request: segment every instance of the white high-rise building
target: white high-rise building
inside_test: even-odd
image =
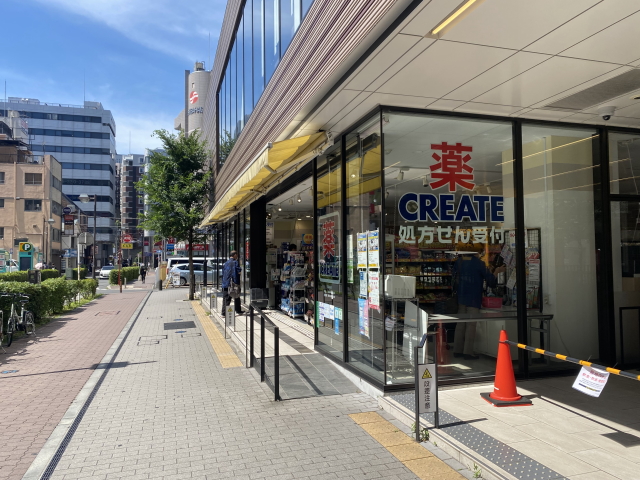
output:
[[[62,165],[62,191],[67,196],[90,217],[88,224],[91,231],[93,227],[93,202],[81,203],[79,199],[80,194],[87,193],[90,197],[97,196],[97,215],[96,230],[99,247],[98,260],[106,260],[112,252],[111,245],[115,240],[116,188],[115,181],[115,148],[116,125],[110,110],[105,110],[100,102],[85,101],[83,106],[66,105],[42,102],[36,99],[28,98],[9,97],[6,101],[0,101],[0,116],[7,116],[10,111],[19,112],[19,117],[28,129],[30,149],[36,154],[53,154]]]

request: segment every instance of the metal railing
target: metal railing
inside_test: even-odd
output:
[[[273,326],[274,344],[274,348],[273,389],[275,401],[280,401],[280,376],[279,365],[280,361],[279,336],[279,327],[272,321],[268,317],[255,302],[251,302],[249,312],[249,341],[245,343],[249,360],[247,368],[254,367],[256,358],[254,354],[254,340],[255,334],[254,321],[254,317],[256,313],[260,316],[260,361],[259,370],[261,382],[265,382],[268,378],[266,371],[266,354],[265,335],[267,330],[266,321]]]
[[[0,154],[0,163],[7,164],[27,164],[42,165],[44,162],[44,157],[41,155],[35,155],[19,153],[11,153],[9,154]]]

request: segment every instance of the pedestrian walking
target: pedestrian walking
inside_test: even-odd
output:
[[[241,304],[239,296],[240,275],[241,269],[238,262],[238,253],[234,250],[230,252],[230,257],[224,265],[223,270],[222,288],[223,292],[223,296],[222,315],[225,316],[226,306],[230,305],[232,296],[234,297],[235,309],[236,314],[244,314],[241,308]]]
[[[139,269],[141,278],[143,284],[145,283],[146,273],[147,273],[147,269],[145,265],[141,265]]]

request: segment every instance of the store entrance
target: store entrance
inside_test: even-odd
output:
[[[314,213],[312,190],[312,179],[309,178],[267,203],[266,237],[266,268],[269,308],[278,309],[292,318],[313,325],[314,305]]]

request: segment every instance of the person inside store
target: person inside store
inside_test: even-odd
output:
[[[293,252],[297,251],[297,247],[295,243],[290,243],[288,249],[289,247],[289,251]]]
[[[458,257],[453,267],[454,288],[457,288],[458,306],[458,314],[478,314],[482,304],[482,299],[485,281],[488,288],[494,288],[497,284],[496,275],[505,271],[505,265],[501,266],[491,271],[475,252],[465,252]],[[480,358],[473,352],[476,332],[476,322],[458,322],[455,329],[454,344],[454,357],[462,357],[466,360],[474,360]]]
[[[222,316],[225,317],[225,309],[231,302],[231,297],[229,290],[232,282],[239,287],[240,283],[240,276],[241,268],[239,267],[237,251],[234,250],[230,252],[229,260],[224,264],[223,271],[222,287],[223,295]],[[241,302],[239,296],[234,298],[236,314],[244,314],[241,308]]]

